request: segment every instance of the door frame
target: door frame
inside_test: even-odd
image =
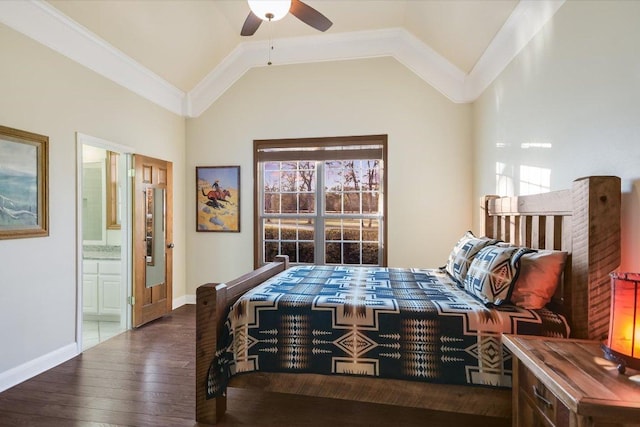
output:
[[[88,145],[115,152],[121,155],[126,166],[120,176],[130,177],[129,172],[132,168],[132,155],[136,152],[133,148],[106,140],[81,133],[76,131],[76,259],[76,336],[77,354],[82,353],[83,345],[82,339],[83,327],[83,239],[82,231],[83,227],[82,219],[83,159],[83,146]],[[123,298],[122,302],[125,329],[131,329],[131,312],[132,278],[132,213],[133,207],[131,202],[132,186],[132,179],[125,179],[122,189],[121,242],[121,271]]]

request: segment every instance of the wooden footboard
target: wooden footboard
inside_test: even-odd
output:
[[[288,256],[277,256],[276,261],[242,276],[227,283],[218,284],[212,283],[202,285],[197,289],[196,316],[196,420],[201,423],[214,424],[224,415],[226,408],[226,396],[207,400],[206,396],[208,368],[214,356],[217,346],[217,340],[220,335],[228,309],[240,296],[269,278],[287,269],[288,265]]]

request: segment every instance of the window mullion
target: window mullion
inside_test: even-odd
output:
[[[317,175],[316,184],[316,211],[315,234],[315,243],[316,247],[315,254],[315,263],[321,265],[325,264],[325,237],[324,233],[325,223],[325,216],[324,171],[324,165],[322,161],[317,161],[316,164]]]

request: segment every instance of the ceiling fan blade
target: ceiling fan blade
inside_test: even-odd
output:
[[[299,19],[305,23],[318,30],[323,32],[332,26],[332,22],[321,13],[315,9],[299,0],[292,0],[290,12]]]
[[[261,24],[262,20],[252,12],[250,11],[243,25],[241,32],[241,36],[250,36],[254,34],[257,30]]]

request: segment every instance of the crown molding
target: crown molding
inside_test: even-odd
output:
[[[275,39],[272,44],[275,48],[271,54],[272,66],[377,57],[391,56],[413,71],[428,83],[455,102],[461,102],[461,90],[464,83],[465,74],[436,52],[403,29],[398,28],[381,30],[318,35],[303,37]],[[197,117],[202,113],[251,68],[267,66],[269,49],[268,41],[242,43],[213,70],[192,90],[188,94],[188,116]]]
[[[468,103],[476,100],[522,49],[561,7],[565,0],[521,0],[470,73],[466,74],[428,46],[405,30],[400,28],[277,39],[273,41],[272,61],[279,65],[389,56],[393,57],[453,102]],[[37,0],[0,0],[0,22],[24,34],[149,100],[176,114],[189,117],[198,117],[251,68],[267,66],[268,45],[266,41],[241,43],[227,57],[187,94],[183,92],[43,1]]]
[[[502,72],[519,53],[553,16],[565,2],[565,0],[521,0],[505,23],[467,77],[462,90],[464,102],[474,102],[484,91]]]
[[[44,1],[4,0],[0,2],[0,22],[73,60],[141,96],[176,114],[185,115],[185,93],[167,82],[163,79],[103,40]]]

